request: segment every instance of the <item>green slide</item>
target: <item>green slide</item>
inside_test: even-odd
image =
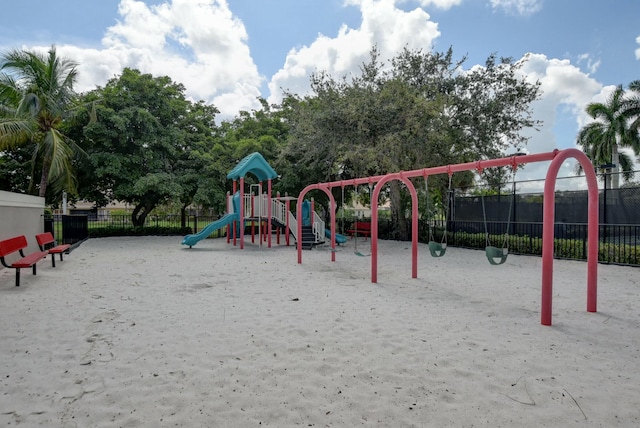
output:
[[[240,217],[236,214],[227,214],[217,220],[211,223],[206,226],[198,233],[185,236],[182,242],[182,245],[188,245],[190,248],[196,244],[201,240],[209,236],[212,232],[216,230],[224,227],[236,220]]]
[[[336,233],[335,237],[337,245],[338,244],[342,244],[346,242],[347,242],[347,238],[343,235],[338,233]],[[331,230],[329,229],[325,229],[325,235],[327,238],[331,238]]]

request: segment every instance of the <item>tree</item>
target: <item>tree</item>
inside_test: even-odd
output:
[[[0,155],[0,190],[18,193],[25,193],[29,187],[29,180],[31,169],[31,155],[33,151],[30,145],[22,145],[11,150],[7,150]]]
[[[174,82],[168,77],[156,77],[126,68],[120,76],[112,79],[102,88],[98,88],[85,95],[85,100],[96,104],[97,121],[74,131],[84,139],[89,157],[89,161],[82,170],[82,183],[80,194],[85,199],[95,201],[98,206],[103,206],[110,201],[119,200],[133,205],[132,222],[135,226],[142,226],[150,212],[158,205],[180,201],[184,208],[199,191],[199,181],[194,176],[202,165],[192,155],[200,143],[207,149],[207,144],[211,144],[212,128],[217,108],[200,103],[194,104],[185,99],[183,86]]]
[[[182,226],[186,226],[186,211],[188,207],[194,205],[204,208],[214,208],[219,212],[225,208],[226,177],[217,172],[216,167],[220,162],[224,163],[226,149],[224,149],[219,138],[213,134],[216,128],[215,115],[220,112],[215,106],[206,104],[201,101],[189,105],[186,113],[177,126],[185,132],[184,142],[180,148],[174,168],[177,173],[177,180],[182,190],[178,198],[181,216]]]
[[[587,105],[586,112],[594,121],[582,128],[577,137],[577,143],[591,160],[595,167],[599,167],[603,165],[611,166],[613,173],[612,188],[619,188],[619,171],[622,171],[623,178],[627,181],[633,179],[633,158],[619,149],[630,148],[637,156],[640,152],[640,136],[638,132],[640,121],[640,102],[637,95],[640,82],[636,81],[631,84],[630,88],[636,95],[628,96],[620,84],[607,99],[605,103],[591,103]]]
[[[11,150],[19,146],[32,146],[32,153],[29,192],[34,193],[37,187],[38,195],[45,198],[48,184],[53,185],[58,192],[64,190],[75,192],[76,182],[72,162],[74,157],[83,151],[61,131],[64,123],[74,113],[76,106],[76,96],[73,86],[77,78],[76,62],[58,57],[54,46],[45,55],[31,51],[14,50],[0,56],[0,150]],[[38,181],[36,171],[40,171]]]
[[[284,103],[289,109],[290,138],[282,156],[283,162],[292,164],[290,171],[297,179],[287,179],[299,189],[312,182],[340,180],[495,157],[508,147],[523,145],[527,140],[520,133],[523,128],[537,127],[538,123],[531,118],[530,103],[538,97],[540,86],[517,76],[522,63],[490,56],[485,65],[466,72],[461,70],[464,59],[454,63],[451,49],[444,53],[427,53],[405,49],[391,60],[391,66],[381,63],[374,48],[370,61],[362,66],[360,75],[337,80],[325,73],[316,73],[311,80],[312,94],[302,99],[289,93]],[[404,188],[394,180],[388,187],[397,238],[406,238],[406,205],[411,200],[403,196]],[[429,188],[445,191],[449,180],[444,177],[434,177]],[[461,173],[454,176],[454,185],[467,184],[473,176]]]

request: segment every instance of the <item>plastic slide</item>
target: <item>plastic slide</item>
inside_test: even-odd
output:
[[[201,240],[209,236],[212,232],[216,230],[224,227],[236,220],[240,217],[236,214],[227,214],[217,220],[211,223],[206,226],[198,233],[185,236],[182,242],[182,245],[188,245],[190,248],[195,245]]]
[[[347,242],[347,238],[343,235],[338,233],[336,233],[335,237],[337,245],[338,244],[342,244]],[[331,238],[331,230],[327,229],[325,229],[325,235],[327,238]]]

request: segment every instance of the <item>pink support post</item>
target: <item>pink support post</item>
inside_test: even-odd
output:
[[[290,228],[289,218],[290,206],[290,201],[288,197],[287,193],[285,193],[286,203],[285,201],[286,207],[286,226],[285,231],[286,235],[285,239],[286,243],[286,246],[290,246],[290,232],[289,234]]]
[[[239,184],[240,190],[240,211],[239,215],[240,217],[239,221],[240,227],[239,226],[240,232],[239,231],[240,248],[244,250],[244,217],[245,213],[244,198],[244,193],[243,195],[244,187],[244,177],[240,177],[240,186]]]
[[[232,204],[229,192],[227,192],[226,197],[226,201],[227,209],[226,213],[229,214],[232,212]],[[230,242],[231,225],[227,224],[226,228],[226,232],[227,244],[231,243]]]
[[[301,243],[302,235],[302,203],[303,205],[305,195],[311,190],[316,189],[322,190],[328,197],[331,202],[331,206],[335,206],[335,200],[331,192],[331,188],[324,183],[322,184],[313,184],[308,186],[303,189],[298,197],[296,210],[297,226],[297,240],[298,260],[298,264],[302,264],[302,247]],[[332,240],[335,249],[335,211],[332,211],[331,215],[332,233]],[[312,197],[311,204],[311,210],[310,215],[313,216],[314,203]],[[332,250],[331,261],[335,261],[335,251]]]
[[[267,230],[268,248],[271,248],[272,244],[272,187],[272,181],[270,178],[268,181],[268,190],[267,199],[268,203],[267,214]]]
[[[336,202],[330,189],[325,192],[329,195],[330,202],[329,206],[331,211],[330,218],[331,216],[331,247],[333,251],[331,251],[331,261],[335,263],[336,255],[336,219],[335,215],[336,209]]]
[[[233,237],[233,245],[236,246],[237,244],[237,229],[238,231],[237,222],[239,220],[234,220],[232,229]],[[233,179],[233,196],[235,196],[237,189],[237,181]],[[235,213],[238,215],[239,217],[239,213]]]
[[[598,219],[598,196],[597,179],[592,164],[585,154],[577,149],[567,149],[557,153],[556,157],[552,161],[546,176],[544,192],[542,254],[542,291],[541,314],[541,324],[550,326],[552,322],[553,265],[554,247],[555,187],[558,172],[562,164],[567,158],[572,157],[578,160],[583,168],[587,180],[588,192],[588,231],[587,254],[587,311],[596,313],[597,299],[597,275],[599,234]]]
[[[371,255],[371,283],[377,283],[378,236],[378,215],[377,204],[380,192],[383,186],[388,182],[394,180],[398,180],[402,182],[406,185],[410,192],[412,200],[412,278],[417,278],[418,262],[418,202],[417,193],[413,184],[409,179],[405,177],[405,173],[401,172],[386,175],[381,177],[374,188],[371,198],[372,218],[371,223],[371,244],[372,248]],[[376,208],[374,210],[374,200]]]

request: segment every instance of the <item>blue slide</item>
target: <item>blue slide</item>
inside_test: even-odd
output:
[[[236,214],[227,214],[217,220],[211,223],[206,226],[198,233],[185,236],[182,242],[182,245],[188,245],[190,248],[196,244],[201,240],[207,238],[212,232],[216,230],[224,227],[230,224],[234,221],[239,219],[239,216]]]
[[[344,244],[346,241],[347,243],[347,238],[343,235],[338,233],[335,234],[335,239],[337,244]],[[331,230],[327,229],[325,229],[325,235],[327,238],[331,238]]]

